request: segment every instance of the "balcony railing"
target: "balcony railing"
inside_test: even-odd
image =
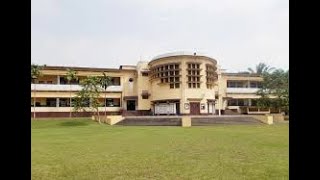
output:
[[[260,89],[258,88],[227,88],[227,91],[225,92],[230,93],[255,93]]]
[[[71,91],[79,91],[83,88],[79,85],[71,85],[71,89],[70,90],[70,85],[66,84],[36,84],[36,91]],[[122,90],[122,86],[110,86],[105,90],[108,92],[121,92]],[[31,90],[35,90],[35,84],[31,84]]]

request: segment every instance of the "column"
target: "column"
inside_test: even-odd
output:
[[[57,75],[57,84],[60,84],[60,77],[61,76]]]
[[[56,98],[56,107],[59,107],[59,98]]]

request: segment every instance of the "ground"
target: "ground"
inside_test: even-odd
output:
[[[289,146],[288,141],[288,124],[262,125],[220,125],[184,128],[180,127],[132,127],[101,125],[90,120],[48,120],[44,121],[32,120],[32,179],[56,179],[75,179],[79,180],[86,179],[162,179],[243,179],[288,179]]]

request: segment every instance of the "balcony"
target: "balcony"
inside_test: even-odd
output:
[[[71,89],[70,90],[70,85],[66,84],[36,84],[36,90],[39,91],[73,91],[79,91],[83,88],[79,85],[71,85]],[[122,90],[122,86],[109,86],[106,91],[109,92],[121,92]],[[31,84],[31,90],[35,90],[35,84]]]
[[[256,92],[260,89],[258,88],[227,88],[227,91],[225,92],[230,93],[242,93],[247,94],[258,93]]]

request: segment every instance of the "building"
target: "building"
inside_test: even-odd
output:
[[[170,114],[185,115],[200,115],[217,114],[221,108],[222,113],[229,111],[241,112],[241,106],[255,106],[255,99],[259,98],[255,93],[261,85],[262,77],[256,74],[236,73],[226,73],[218,68],[216,60],[201,54],[182,52],[178,53],[171,53],[158,56],[147,62],[138,62],[136,66],[128,65],[121,65],[119,69],[103,68],[71,67],[45,66],[41,71],[42,75],[35,82],[31,84],[31,113],[36,112],[37,117],[67,117],[72,109],[70,106],[70,97],[74,97],[81,88],[79,82],[88,76],[102,76],[103,71],[112,78],[112,85],[108,87],[106,91],[101,93],[101,112],[105,111],[104,106],[106,102],[108,114],[141,115],[166,115]],[[70,86],[65,78],[68,67],[74,69],[77,73],[79,80],[71,82]],[[82,112],[73,114],[76,116],[90,116],[92,112]]]

